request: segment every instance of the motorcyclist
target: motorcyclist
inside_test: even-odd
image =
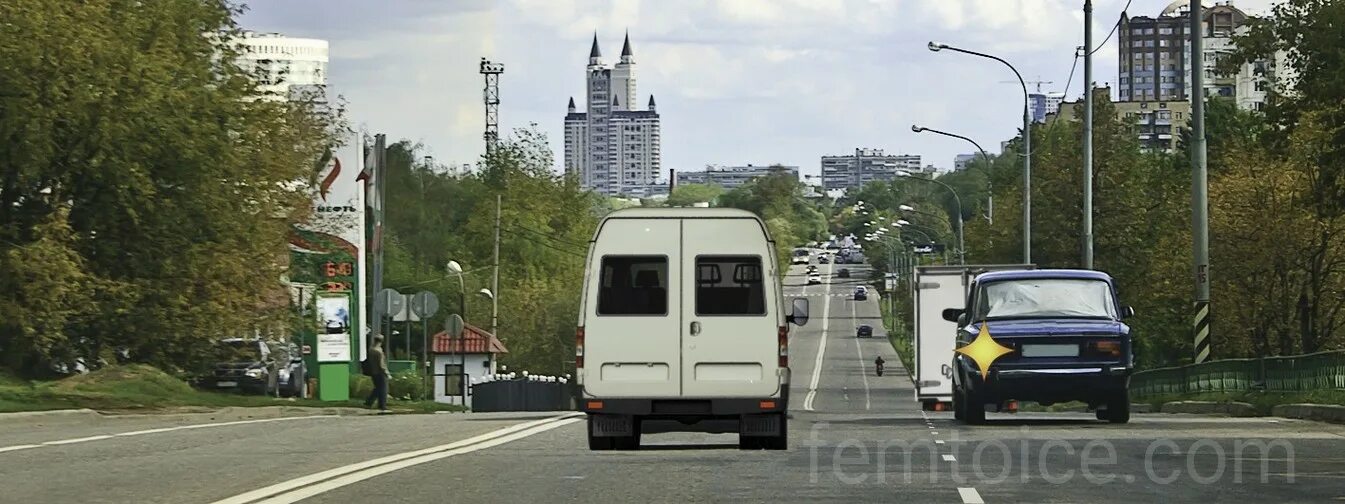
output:
[[[883,371],[883,368],[885,361],[880,355],[876,357],[875,362],[877,374],[881,376]]]

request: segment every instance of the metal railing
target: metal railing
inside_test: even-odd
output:
[[[1345,351],[1328,351],[1302,355],[1219,360],[1203,363],[1141,371],[1132,376],[1130,384],[1131,396],[1138,397],[1207,392],[1237,392],[1254,390],[1277,392],[1291,392],[1325,390],[1345,390]]]

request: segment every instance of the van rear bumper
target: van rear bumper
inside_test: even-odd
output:
[[[693,417],[718,417],[786,411],[788,406],[788,393],[786,392],[779,397],[745,398],[658,399],[621,398],[617,399],[583,398],[579,403],[579,411],[595,414],[608,414],[674,418]]]

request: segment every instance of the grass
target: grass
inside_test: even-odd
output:
[[[1157,411],[1163,403],[1177,401],[1241,402],[1251,404],[1259,415],[1270,415],[1274,406],[1286,404],[1300,404],[1345,405],[1345,390],[1319,390],[1307,392],[1277,392],[1243,391],[1239,392],[1179,394],[1136,398],[1131,398],[1135,402],[1151,404]]]
[[[103,411],[137,411],[141,412],[192,407],[214,408],[233,407],[289,406],[300,407],[363,407],[362,400],[330,402],[313,399],[287,399],[231,393],[196,390],[181,380],[150,366],[140,365],[130,365],[105,368],[89,373],[49,382],[31,382],[0,374],[0,412],[34,411],[85,408]],[[389,400],[388,408],[401,412],[459,411],[461,407],[426,401],[405,401]]]

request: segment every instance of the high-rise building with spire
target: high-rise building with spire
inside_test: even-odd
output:
[[[605,195],[645,196],[650,192],[650,186],[658,183],[661,176],[660,121],[652,94],[648,99],[646,109],[640,111],[636,92],[635,61],[628,33],[625,39],[619,61],[612,67],[605,66],[595,32],[586,73],[586,111],[578,113],[572,96],[569,101],[565,124],[564,164],[566,173],[577,177],[583,186]]]

